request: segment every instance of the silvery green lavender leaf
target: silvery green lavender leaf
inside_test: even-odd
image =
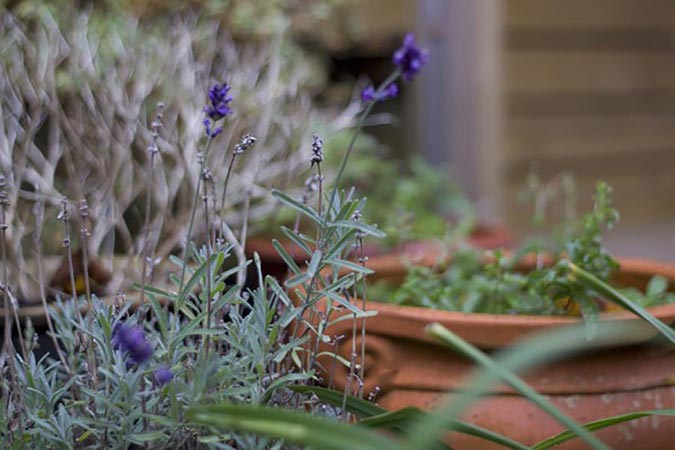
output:
[[[297,212],[307,217],[312,220],[315,224],[320,225],[322,222],[322,220],[318,213],[311,207],[300,202],[299,202],[288,195],[282,192],[277,190],[273,190],[272,193],[273,196],[283,203],[292,208]]]

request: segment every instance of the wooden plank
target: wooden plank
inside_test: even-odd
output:
[[[506,22],[508,26],[633,26],[637,27],[650,26],[669,26],[672,22],[675,3],[671,0],[514,0],[507,0],[506,5]]]
[[[617,52],[630,51],[653,52],[672,52],[675,48],[672,41],[670,29],[665,27],[616,27],[606,28],[574,26],[570,27],[550,26],[514,26],[508,28],[506,32],[506,45],[509,50],[579,51],[600,51]]]
[[[660,54],[632,52],[618,53],[586,52],[510,51],[506,56],[507,92],[520,92],[539,93],[561,91],[597,90],[601,91],[667,88],[672,87],[675,82],[675,58],[669,54]]]
[[[675,115],[675,90],[667,89],[638,89],[631,91],[591,91],[536,93],[512,93],[507,96],[506,105],[508,117],[515,118],[571,117],[608,116],[620,116],[640,114]]]
[[[675,180],[672,176],[672,169],[675,165],[675,145],[668,148],[657,149],[648,147],[638,151],[629,151],[617,153],[613,156],[591,153],[583,156],[575,155],[556,155],[544,154],[538,157],[513,157],[508,159],[503,166],[503,176],[507,182],[511,182],[524,179],[533,168],[544,178],[550,178],[562,171],[567,171],[577,174],[582,177],[603,178],[608,177],[628,177],[633,176],[648,177],[658,174],[666,175]]]
[[[647,223],[675,218],[675,198],[672,194],[675,190],[675,178],[666,174],[657,174],[647,176],[640,174],[613,176],[605,174],[605,176],[577,176],[575,180],[579,212],[583,213],[590,210],[592,203],[591,197],[595,191],[595,186],[598,180],[605,180],[612,186],[614,193],[614,203],[621,216],[619,227],[623,224],[640,223]],[[507,215],[504,220],[516,229],[523,227],[531,229],[532,203],[518,200],[525,187],[525,180],[521,178],[504,185],[504,210]],[[549,214],[553,217],[559,217],[563,210],[561,197],[551,203]]]
[[[675,119],[671,116],[638,115],[640,116],[564,118],[526,118],[512,119],[508,121],[507,154],[514,158],[617,158],[644,157],[645,152],[651,154],[656,151],[671,151],[675,146]],[[675,166],[675,152],[672,151],[670,160]]]

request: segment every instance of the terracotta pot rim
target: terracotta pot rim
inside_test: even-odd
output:
[[[401,305],[394,305],[382,302],[372,301],[366,301],[367,310],[385,311],[389,313],[400,313],[408,318],[412,315],[418,316],[431,315],[436,317],[436,322],[441,322],[445,319],[454,320],[462,320],[468,323],[497,322],[508,324],[519,324],[540,323],[567,325],[581,322],[581,317],[546,315],[504,314],[476,313],[472,312],[450,311],[415,306]],[[603,312],[598,316],[599,320],[606,321],[631,320],[637,317],[630,311],[613,311],[609,312]],[[650,307],[646,310],[656,317],[663,316],[675,318],[675,303]]]
[[[479,248],[492,249],[500,247],[507,247],[513,243],[514,237],[509,231],[507,227],[500,223],[489,222],[477,222],[469,234],[466,238],[469,243]],[[288,250],[291,243],[283,234],[275,233],[277,234],[253,236],[248,238],[246,244],[246,251],[252,255],[253,252],[258,252],[262,258],[268,258],[281,259],[272,244],[272,240],[276,239]],[[433,246],[438,246],[439,239],[427,238],[402,242],[392,248],[381,248],[377,246],[377,242],[372,242],[381,251],[376,255],[380,256],[391,255],[404,250],[408,246],[413,247],[417,244]],[[294,258],[298,263],[310,258],[301,252],[296,252]]]
[[[512,343],[533,332],[582,323],[583,318],[570,316],[512,315],[505,315],[481,313],[469,313],[439,310],[416,306],[403,306],[368,300],[365,309],[378,312],[377,316],[367,320],[369,333],[402,337],[436,343],[423,332],[427,325],[434,322],[439,323],[454,331],[470,342],[483,348],[499,348]],[[649,276],[662,275],[675,283],[675,265],[646,259],[620,259],[621,272],[627,275]],[[400,276],[408,272],[401,258],[384,257],[371,259],[369,267],[377,271],[372,277],[376,280],[378,265],[385,268],[382,278]],[[599,314],[599,320],[605,322],[637,323],[643,320],[629,311],[613,311]],[[660,320],[668,324],[675,323],[675,303],[646,308],[650,313]],[[635,338],[635,343],[642,342],[656,335],[656,330],[650,329],[642,336]],[[422,263],[430,264],[433,258],[422,258]]]

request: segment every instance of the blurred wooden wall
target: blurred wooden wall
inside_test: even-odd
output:
[[[582,196],[589,196],[597,179],[605,179],[614,186],[618,205],[625,221],[646,222],[675,217],[675,0],[508,0],[503,3],[504,39],[504,140],[501,182],[505,189],[502,208],[512,223],[522,225],[529,221],[530,207],[514,201],[533,163],[543,178],[549,178],[561,171],[570,171],[576,175]]]
[[[566,171],[575,175],[582,205],[587,208],[597,180],[606,180],[614,187],[616,202],[622,214],[622,225],[656,224],[675,229],[675,17],[675,0],[363,0],[362,7],[353,11],[365,21],[364,41],[372,40],[373,44],[395,41],[414,25],[421,42],[435,50],[428,72],[440,72],[440,83],[434,74],[422,73],[414,85],[415,105],[403,116],[418,122],[416,135],[406,141],[408,151],[418,151],[425,135],[435,143],[444,146],[447,159],[454,162],[468,191],[488,204],[488,216],[501,216],[516,229],[527,229],[531,220],[532,204],[516,201],[532,168],[545,180]],[[431,108],[441,98],[446,103],[436,111]],[[391,46],[380,46],[379,52],[391,52]],[[439,119],[445,129],[437,131]]]

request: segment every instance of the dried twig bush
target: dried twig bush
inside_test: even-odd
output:
[[[31,264],[35,251],[31,234],[36,227],[30,204],[45,204],[43,254],[61,253],[61,233],[56,218],[58,206],[64,197],[76,202],[85,198],[89,206],[87,253],[104,261],[115,275],[109,289],[119,290],[123,279],[139,279],[131,273],[140,265],[114,263],[114,259],[100,257],[114,254],[139,255],[142,246],[147,171],[147,148],[151,142],[150,122],[157,101],[167,101],[159,156],[151,192],[150,246],[153,261],[160,260],[182,245],[199,173],[197,155],[203,131],[202,111],[206,89],[212,79],[225,79],[237,95],[236,120],[229,122],[217,144],[229,151],[245,132],[256,135],[260,151],[249,152],[237,161],[238,168],[230,183],[225,208],[226,222],[240,231],[250,217],[259,223],[278,209],[268,190],[271,186],[287,189],[305,163],[308,150],[299,151],[321,114],[312,108],[307,87],[320,82],[322,75],[313,63],[296,53],[282,31],[251,42],[237,42],[214,20],[199,20],[194,15],[171,19],[170,26],[149,28],[130,17],[120,17],[116,27],[99,31],[88,12],[74,12],[68,27],[61,26],[49,15],[43,14],[40,20],[21,20],[5,10],[0,19],[0,112],[0,168],[7,174],[10,196],[7,236],[11,278],[18,277],[17,289],[20,298],[36,298],[36,282],[31,271],[17,269]],[[214,151],[209,165],[214,177],[222,180],[228,167],[228,151]],[[352,125],[355,107],[331,122],[334,129]],[[198,232],[203,219],[195,218]]]

